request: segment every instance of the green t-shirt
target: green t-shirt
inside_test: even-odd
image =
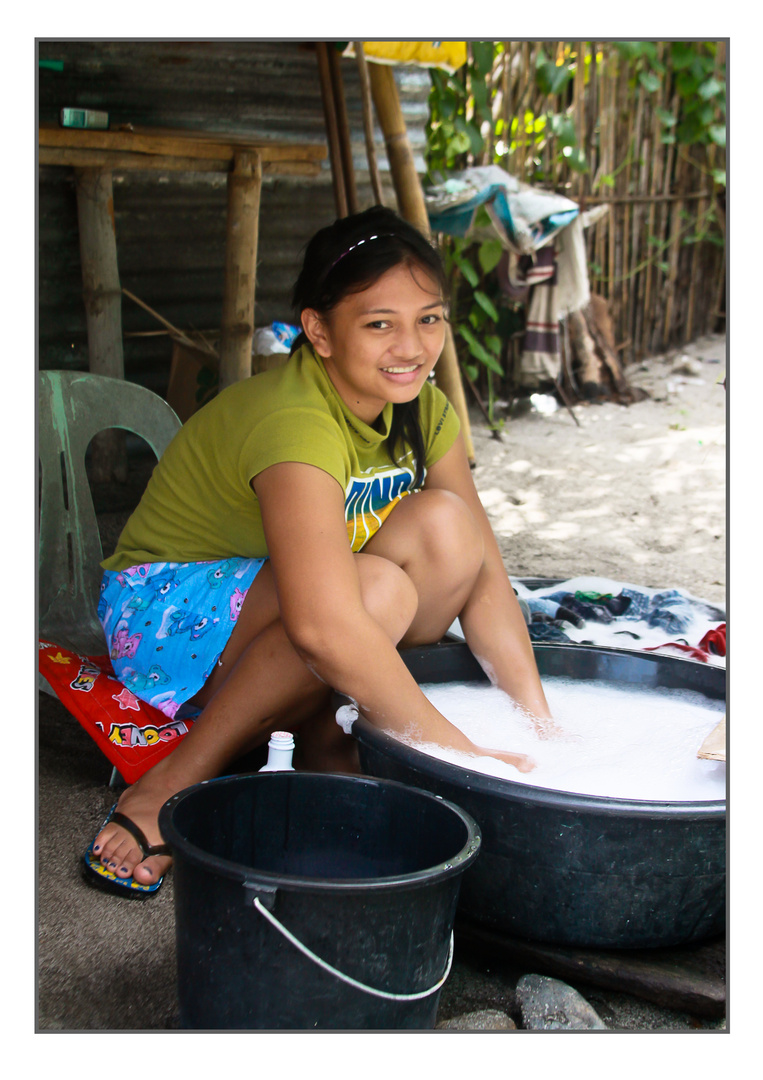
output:
[[[122,570],[137,564],[164,561],[185,563],[235,557],[263,557],[268,555],[258,500],[249,482],[260,472],[278,462],[301,462],[317,466],[336,478],[344,492],[348,537],[353,551],[359,551],[381,524],[393,505],[409,491],[415,477],[411,453],[397,465],[391,458],[386,441],[392,417],[392,405],[388,402],[374,428],[359,420],[342,402],[318,357],[309,346],[303,346],[280,368],[245,379],[224,390],[188,420],[171,442],[153,472],[141,501],[125,526],[113,555],[102,563],[105,569]],[[431,467],[453,444],[459,432],[459,420],[443,393],[427,382],[420,393],[420,421],[424,439],[426,468]]]

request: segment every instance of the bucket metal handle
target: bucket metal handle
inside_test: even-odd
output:
[[[445,973],[437,983],[429,989],[411,994],[398,994],[376,989],[360,982],[341,972],[319,957],[293,935],[261,902],[259,897],[254,897],[254,906],[281,934],[306,956],[319,966],[349,985],[372,995],[389,1000],[410,1001],[422,999],[436,992],[445,982],[451,970],[454,952],[454,935],[451,931],[448,960]]]

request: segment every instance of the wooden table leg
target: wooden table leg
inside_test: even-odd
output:
[[[92,373],[124,379],[124,364],[121,313],[121,291],[118,268],[114,216],[112,173],[96,168],[76,168],[75,172],[84,301],[88,336],[89,368]],[[93,479],[98,482],[110,482],[113,478],[125,483],[127,472],[124,432],[112,429],[94,438],[92,463]]]
[[[254,329],[255,283],[262,170],[260,155],[255,152],[240,152],[235,155],[234,167],[228,177],[228,206],[226,244],[226,259],[220,351],[220,390],[252,374],[252,342]]]

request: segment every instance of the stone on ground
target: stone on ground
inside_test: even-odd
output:
[[[547,976],[529,974],[521,977],[517,984],[516,993],[521,1010],[523,1025],[528,1030],[606,1030],[606,1026],[593,1008],[578,992],[565,983]]]

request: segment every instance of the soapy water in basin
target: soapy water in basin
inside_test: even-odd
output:
[[[528,754],[537,763],[534,770],[526,774],[494,758],[472,756],[404,737],[400,740],[423,752],[468,769],[531,786],[606,797],[653,801],[708,801],[725,799],[725,763],[696,758],[704,739],[723,718],[726,704],[690,690],[624,688],[610,684],[559,677],[543,678],[543,685],[555,724],[562,734],[540,739],[527,714],[497,687],[462,683],[426,684],[420,687],[435,707],[477,745]]]

